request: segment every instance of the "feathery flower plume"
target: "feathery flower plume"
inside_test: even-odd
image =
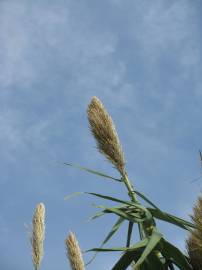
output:
[[[74,233],[70,232],[66,240],[65,241],[67,252],[67,257],[69,260],[70,265],[72,269],[73,270],[85,270],[84,262],[82,256],[82,255],[78,242]]]
[[[106,110],[104,106],[98,98],[94,96],[88,106],[87,113],[91,131],[95,138],[96,139],[97,147],[100,153],[104,154],[109,161],[116,167],[122,176],[126,175],[125,166],[125,161],[124,156],[120,142],[112,119]]]
[[[190,259],[190,262],[193,267],[193,270],[201,270],[202,268],[202,197],[199,197],[196,204],[193,209],[193,215],[191,215],[192,220],[196,227],[196,229],[193,229],[193,230],[190,235],[186,242],[188,255]]]
[[[43,243],[45,236],[45,207],[43,203],[39,203],[36,207],[35,212],[33,216],[32,225],[32,233],[31,237],[32,253],[32,258],[35,269],[36,270],[38,270],[40,266],[43,255]]]

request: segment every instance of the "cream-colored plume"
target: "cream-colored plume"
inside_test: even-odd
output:
[[[113,122],[112,119],[106,110],[104,106],[98,98],[94,96],[88,106],[87,113],[91,131],[95,138],[96,140],[98,151],[105,155],[108,160],[116,167],[122,176],[126,175],[125,168],[125,161],[124,156],[120,142]]]
[[[70,265],[72,269],[73,270],[85,270],[84,262],[83,259],[82,255],[78,242],[74,233],[70,232],[66,240],[65,241],[67,252],[67,257],[69,260]]]
[[[43,258],[43,244],[45,236],[45,207],[43,203],[39,203],[36,207],[35,212],[33,216],[32,225],[32,233],[31,238],[32,254],[32,258],[35,269],[36,270],[38,270],[40,266],[42,258]]]
[[[187,246],[187,251],[189,256],[190,262],[193,267],[193,270],[201,270],[202,268],[202,197],[199,197],[196,204],[193,209],[193,214],[191,217],[193,222],[196,227],[196,229],[193,229],[193,230],[186,242]]]

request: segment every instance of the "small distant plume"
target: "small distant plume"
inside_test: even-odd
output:
[[[201,270],[202,268],[202,198],[201,195],[198,199],[196,204],[193,209],[193,215],[191,216],[192,220],[196,227],[196,229],[193,229],[193,230],[190,235],[186,242],[188,255],[189,255],[191,265],[193,266],[193,270]]]
[[[32,258],[35,269],[36,270],[38,270],[40,266],[43,255],[43,244],[45,236],[45,207],[43,203],[39,203],[36,207],[35,212],[33,216],[32,225],[32,233],[31,237],[32,253]]]
[[[78,242],[74,233],[70,232],[66,240],[65,241],[66,246],[67,250],[67,257],[69,260],[70,265],[72,269],[73,270],[85,270],[84,262],[83,259],[82,255]]]
[[[116,167],[122,176],[126,175],[125,166],[125,161],[124,156],[120,142],[112,119],[106,110],[104,106],[98,98],[94,96],[88,106],[87,113],[91,131],[95,138],[96,139],[97,147],[100,153],[104,154],[109,161]]]

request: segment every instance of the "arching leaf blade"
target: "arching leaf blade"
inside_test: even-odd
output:
[[[160,210],[161,211],[155,204],[148,199],[145,195],[140,192],[136,190],[134,192],[145,201],[155,208]]]
[[[104,173],[91,169],[78,165],[74,164],[66,163],[62,163],[65,165],[69,166],[82,170],[86,171],[92,174],[93,174],[109,179],[114,180],[118,182],[122,182],[122,180],[108,175]]]
[[[128,214],[128,213],[123,211],[119,209],[111,208],[107,208],[103,211],[106,212],[113,213],[121,217],[134,223],[143,222],[144,220],[144,218],[141,218],[143,219],[137,217],[133,215]]]
[[[163,220],[163,221],[171,223],[186,230],[191,230],[188,228],[195,228],[194,224],[190,222],[183,219],[177,217],[168,213],[160,211],[157,209],[151,208],[147,208],[154,217],[158,219]]]
[[[64,200],[68,200],[72,198],[80,195],[85,194],[85,192],[75,192],[73,193],[68,195],[64,197]]]
[[[138,268],[145,260],[149,254],[153,251],[156,246],[160,241],[162,239],[163,235],[158,232],[155,229],[152,233],[152,234],[149,239],[148,243],[143,252],[141,255],[141,256],[138,260],[135,265],[135,270],[138,270]]]
[[[134,246],[130,247],[131,251],[130,250],[124,253],[118,261],[113,267],[112,270],[123,270],[127,269],[128,266],[134,261],[138,261],[144,249],[148,242],[148,241],[147,237],[136,244]]]
[[[104,240],[101,245],[102,246],[108,242],[111,238],[118,230],[124,221],[125,219],[121,217],[120,217],[114,225],[109,233]]]
[[[142,240],[128,248],[126,247],[121,247],[105,248],[95,248],[87,250],[86,251],[86,252],[93,251],[101,251],[99,252],[106,251],[120,251],[133,252],[139,250],[141,248],[145,247],[147,245],[148,241],[148,239],[146,238]]]
[[[181,269],[186,270],[192,270],[192,268],[190,264],[188,262],[184,254],[176,247],[170,243],[163,239],[163,248],[161,252],[163,256],[167,259],[172,259],[177,266]]]
[[[128,201],[126,201],[110,196],[100,194],[91,192],[86,192],[84,193],[88,194],[101,198],[112,201],[124,204],[131,206],[141,207],[141,205]]]

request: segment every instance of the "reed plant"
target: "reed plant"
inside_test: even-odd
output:
[[[156,220],[161,220],[176,226],[191,233],[196,232],[197,228],[196,222],[188,221],[168,213],[162,210],[157,206],[141,192],[134,188],[126,170],[124,154],[122,148],[114,123],[101,101],[97,97],[93,97],[87,108],[87,113],[90,130],[96,141],[97,148],[117,170],[120,174],[120,178],[115,178],[104,173],[78,165],[67,163],[64,165],[72,166],[77,168],[102,177],[106,179],[115,181],[125,186],[129,197],[128,201],[116,197],[103,194],[88,192],[83,193],[101,198],[106,201],[118,203],[114,206],[100,206],[102,210],[98,212],[90,219],[95,219],[107,214],[112,214],[116,216],[117,220],[99,247],[88,250],[86,251],[103,252],[121,252],[120,257],[111,270],[122,270],[126,269],[130,266],[135,270],[172,270],[177,268],[183,270],[195,270],[189,257],[190,253],[188,255],[184,253],[173,244],[166,240],[165,236],[160,232],[156,225]],[[118,247],[104,247],[108,242],[112,236],[116,234],[123,223],[128,223],[128,230],[126,236],[126,245]],[[134,227],[136,224],[139,231],[139,241],[136,243],[131,243],[131,239]],[[139,202],[141,198],[144,203]],[[83,194],[78,192],[74,194]],[[67,198],[72,197],[67,195]]]
[[[192,230],[190,234],[188,240],[187,238],[186,244],[188,255],[190,259],[190,261],[193,267],[193,270],[201,270],[202,268],[202,196],[199,196],[196,204],[193,208],[193,213],[191,216],[191,218],[193,222],[195,225],[195,229]]]

